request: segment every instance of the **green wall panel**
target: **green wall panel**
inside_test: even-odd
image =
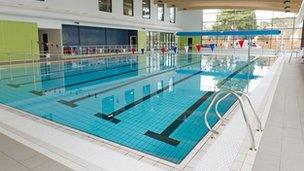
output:
[[[147,35],[146,31],[138,31],[138,50],[143,49],[147,50],[146,49],[147,45]]]
[[[32,23],[12,21],[8,21],[0,20],[0,61],[8,61],[9,59],[14,60],[34,59],[38,59],[39,57],[37,54],[39,54],[38,35],[38,28],[36,23]],[[36,55],[32,55],[32,54],[36,54]]]
[[[178,38],[178,45],[179,49],[182,49],[183,50],[185,45],[189,44],[188,43],[188,38],[192,38],[190,37],[185,36],[181,36],[179,37]],[[195,36],[191,37],[194,39],[192,41],[194,46],[198,44],[201,44],[201,37],[199,36]]]

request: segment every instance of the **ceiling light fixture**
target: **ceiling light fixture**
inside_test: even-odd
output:
[[[284,0],[283,5],[284,3],[284,11],[287,13],[291,11],[290,6],[291,0]]]

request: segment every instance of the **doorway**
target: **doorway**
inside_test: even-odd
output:
[[[40,57],[43,58],[49,58],[56,59],[60,57],[62,51],[61,30],[59,29],[54,29],[40,28],[38,29],[39,41]]]
[[[41,53],[45,54],[49,53],[48,42],[49,44],[48,39],[48,34],[44,34],[46,33],[42,34],[42,44],[43,52]]]
[[[192,51],[193,39],[192,37],[189,37],[188,40],[189,51]]]
[[[132,47],[136,47],[137,45],[137,37],[135,36],[130,36],[130,46]]]

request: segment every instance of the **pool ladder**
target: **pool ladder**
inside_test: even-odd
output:
[[[250,150],[256,150],[255,145],[255,140],[253,132],[251,128],[251,124],[249,123],[249,119],[247,114],[244,108],[244,102],[242,98],[243,95],[248,102],[254,114],[254,116],[258,124],[258,129],[255,130],[260,131],[262,131],[262,127],[260,119],[258,116],[249,96],[245,93],[244,92],[227,89],[223,89],[215,93],[210,104],[205,112],[204,119],[205,119],[205,123],[208,129],[215,134],[218,134],[218,132],[211,127],[208,121],[208,115],[211,108],[214,104],[215,103],[215,107],[215,112],[217,116],[220,120],[225,121],[226,119],[221,116],[218,110],[218,105],[225,99],[231,95],[235,96],[237,99],[240,105],[245,123],[250,134],[251,143],[251,147]],[[216,104],[215,101],[221,96],[219,95],[224,95],[216,102]]]

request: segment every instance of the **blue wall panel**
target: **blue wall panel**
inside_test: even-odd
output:
[[[110,28],[92,27],[82,26],[66,25],[62,25],[63,41],[64,46],[70,46],[77,45],[81,46],[92,45],[129,45],[130,43],[130,36],[137,36],[137,31],[135,30],[130,30],[118,29]]]
[[[106,42],[105,28],[86,27],[80,27],[79,32],[80,30],[80,35],[79,33],[80,39],[80,44],[83,45],[104,45]]]
[[[68,25],[64,25],[63,24],[62,29],[63,45],[79,45],[80,43],[79,31],[79,27]]]

